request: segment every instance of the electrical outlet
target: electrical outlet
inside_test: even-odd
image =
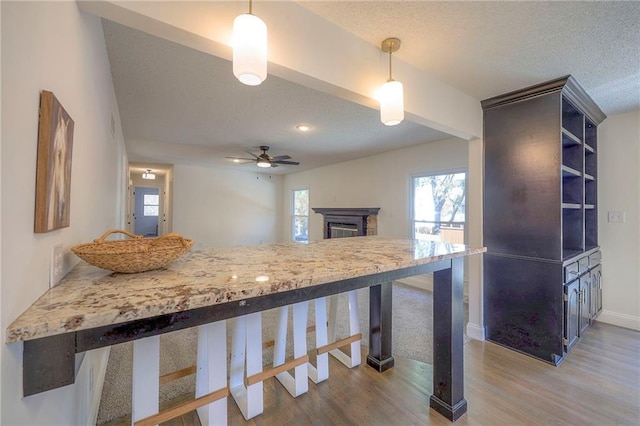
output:
[[[608,222],[613,223],[624,223],[625,221],[625,212],[613,211],[609,211],[608,214]]]
[[[49,287],[51,288],[58,284],[63,276],[64,262],[64,258],[63,243],[58,243],[53,246],[51,255],[51,259],[50,278]]]

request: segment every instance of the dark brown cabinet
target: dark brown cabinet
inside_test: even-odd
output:
[[[484,244],[488,250],[484,258],[484,308],[487,339],[554,364],[561,361],[599,311],[597,307],[601,302],[600,258],[597,237],[597,127],[606,116],[570,75],[555,80],[483,101],[484,119]]]
[[[580,307],[580,295],[579,280],[576,280],[570,284],[565,285],[565,310],[566,314],[565,329],[565,344],[567,350],[571,349],[578,340],[580,328],[580,317],[579,313]]]

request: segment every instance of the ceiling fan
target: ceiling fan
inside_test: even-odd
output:
[[[278,167],[279,164],[290,165],[298,165],[301,163],[294,161],[286,161],[292,158],[288,155],[284,155],[273,157],[267,154],[268,149],[269,151],[269,146],[260,146],[259,149],[262,150],[262,154],[256,155],[248,151],[246,152],[254,158],[232,157],[225,157],[236,161],[254,161],[258,167],[265,168],[274,167]]]

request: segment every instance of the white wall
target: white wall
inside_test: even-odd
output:
[[[412,174],[466,168],[468,161],[468,142],[457,138],[451,138],[338,164],[286,175],[284,179],[283,214],[283,239],[289,241],[291,237],[291,190],[308,187],[310,191],[310,207],[381,207],[378,217],[378,235],[398,237],[410,237],[409,206],[409,179]],[[309,240],[322,240],[323,217],[310,210]]]
[[[248,171],[238,171],[227,169],[208,168],[176,164],[173,170],[173,231],[195,240],[195,247],[218,247],[277,242],[281,234],[280,225],[282,198],[282,177],[277,175],[257,174],[250,165]]]
[[[597,147],[598,161],[598,194],[599,238],[603,256],[603,311],[599,318],[601,321],[633,329],[640,330],[640,110],[608,117],[599,127],[599,139]],[[625,212],[625,223],[608,223],[608,211]]]
[[[68,252],[71,245],[92,240],[107,229],[118,226],[122,207],[119,174],[125,157],[117,107],[99,18],[81,13],[75,2],[2,2],[1,6],[2,56],[2,109],[12,114],[3,116],[1,141],[2,247],[0,285],[1,310],[0,329],[2,336],[0,382],[2,391],[0,423],[4,425],[77,424],[88,417],[85,402],[89,400],[86,368],[97,367],[98,361],[92,354],[86,358],[79,373],[85,378],[81,383],[25,398],[22,397],[22,344],[4,344],[7,325],[48,289],[50,255],[53,245],[61,241],[67,253],[65,267],[69,270],[76,258]],[[53,91],[75,122],[72,166],[70,227],[43,234],[33,234],[33,223],[39,94],[44,89]],[[111,131],[112,113],[116,123],[115,136]]]

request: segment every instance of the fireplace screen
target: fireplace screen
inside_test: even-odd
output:
[[[329,231],[329,238],[337,238],[354,237],[359,235],[358,226],[353,224],[335,223],[328,223]]]

